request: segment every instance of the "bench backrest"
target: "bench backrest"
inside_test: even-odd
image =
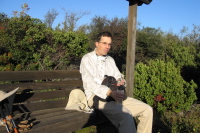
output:
[[[13,112],[16,113],[32,112],[37,110],[48,109],[52,108],[65,107],[67,103],[69,94],[71,90],[75,88],[79,88],[82,89],[82,83],[81,76],[78,70],[61,70],[59,71],[11,71],[7,72],[3,71],[0,72],[0,90],[9,91],[10,91],[18,87],[19,87],[19,89],[16,94],[13,108]]]

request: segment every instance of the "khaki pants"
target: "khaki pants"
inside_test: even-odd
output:
[[[116,103],[115,101],[107,102],[103,102],[99,101],[99,110],[101,110],[108,119],[118,128],[119,132],[120,133],[136,133],[135,123],[134,122],[133,117],[138,116],[139,121],[140,121],[138,125],[137,126],[137,133],[151,133],[152,131],[153,112],[152,107],[143,102],[133,98],[129,97],[125,100],[124,100],[122,104]],[[91,97],[88,101],[88,105],[91,106],[93,105],[93,97]]]

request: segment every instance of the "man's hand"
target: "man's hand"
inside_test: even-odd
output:
[[[120,78],[120,79],[117,80],[117,86],[120,86],[125,84],[125,80]]]
[[[108,96],[110,96],[117,101],[123,101],[124,97],[124,94],[116,91],[109,90],[107,93]]]

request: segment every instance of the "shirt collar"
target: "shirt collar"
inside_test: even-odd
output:
[[[106,60],[108,57],[108,55],[103,56],[99,56],[97,55],[95,50],[97,49],[95,47],[94,51],[91,52],[91,56],[95,62],[97,61],[99,57],[102,57]]]
[[[96,49],[95,47],[94,51],[97,57],[107,57],[109,55],[106,55],[100,56],[96,54]]]

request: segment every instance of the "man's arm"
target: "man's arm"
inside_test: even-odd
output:
[[[87,91],[89,91],[98,96],[104,99],[107,97],[107,93],[110,89],[106,86],[96,82],[95,79],[96,78],[95,75],[95,66],[93,61],[92,61],[88,58],[83,57],[81,61],[80,70],[82,77],[84,88]]]
[[[110,96],[117,101],[122,101],[124,97],[124,94],[120,93],[116,91],[109,90],[106,95],[109,96]]]

